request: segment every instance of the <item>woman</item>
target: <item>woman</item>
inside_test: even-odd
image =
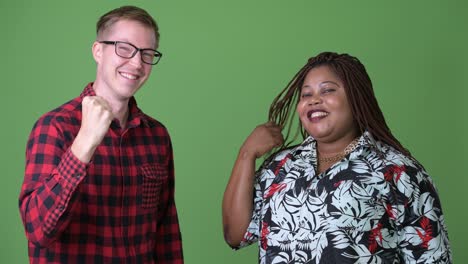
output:
[[[256,127],[241,147],[224,195],[223,206],[223,223],[226,242],[235,249],[259,241],[259,263],[451,263],[451,255],[446,229],[439,199],[431,180],[424,169],[390,132],[374,94],[371,81],[363,65],[356,58],[346,54],[325,52],[311,58],[273,102],[270,109],[269,122]],[[294,139],[290,139],[291,126],[294,122],[293,106],[300,119],[300,128],[305,139],[300,145],[291,146]],[[274,152],[255,173],[255,160],[277,148]],[[282,127],[288,131],[284,140],[281,133]]]

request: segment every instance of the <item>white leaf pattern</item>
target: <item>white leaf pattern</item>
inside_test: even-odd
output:
[[[398,243],[398,236],[397,232],[394,231],[390,229],[384,228],[381,231],[382,236],[382,240],[378,240],[377,242],[379,243],[382,248],[389,249],[396,248],[396,247]]]
[[[334,247],[338,249],[343,249],[347,248],[351,245],[349,237],[343,230],[337,230],[329,233],[335,237],[332,240]]]
[[[419,197],[419,204],[418,202],[419,207],[418,209],[419,215],[424,216],[428,218],[433,221],[437,221],[438,217],[434,207],[434,197],[432,197],[430,193],[426,192]]]
[[[344,170],[348,169],[349,165],[349,161],[348,160],[344,160],[343,162],[338,163],[333,166],[332,167],[329,172],[330,176],[328,177],[332,180],[334,176],[335,175]]]
[[[399,191],[405,195],[406,197],[410,197],[412,194],[414,190],[411,179],[410,178],[405,172],[403,172],[399,175],[395,175],[395,179],[394,180],[398,190]]]
[[[316,259],[316,263],[319,263],[324,249],[328,244],[328,241],[325,233],[321,232],[317,233],[315,233],[311,234],[310,240],[310,244],[309,248],[311,251],[311,259]]]
[[[445,250],[448,245],[445,244],[446,240],[439,237],[435,237],[429,241],[428,246],[428,250],[422,254],[420,258],[419,257],[419,261],[429,263],[433,263],[437,261],[438,257],[439,256],[443,256],[444,258],[448,258],[446,250]]]
[[[270,263],[275,264],[281,264],[290,263],[290,261],[289,254],[288,254],[284,252],[280,252],[279,255],[275,256],[272,262]]]
[[[409,226],[403,229],[403,235],[404,233],[403,240],[399,243],[403,243],[405,245],[409,244],[415,246],[421,245],[422,244],[422,240],[418,233],[423,233],[424,231],[421,227],[417,227]]]

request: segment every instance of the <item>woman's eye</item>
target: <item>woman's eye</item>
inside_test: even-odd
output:
[[[308,93],[304,94],[302,94],[301,97],[304,98],[309,97],[312,95]]]
[[[330,93],[335,91],[335,89],[333,88],[327,88],[323,90],[323,93]]]

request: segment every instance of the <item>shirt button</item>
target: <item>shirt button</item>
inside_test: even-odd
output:
[[[64,206],[58,206],[58,208],[61,212],[62,211],[64,210]]]
[[[76,178],[80,178],[81,177],[81,173],[75,173],[73,176]]]

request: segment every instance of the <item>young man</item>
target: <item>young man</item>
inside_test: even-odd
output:
[[[29,243],[30,263],[183,263],[182,245],[174,197],[174,177],[173,156],[170,138],[166,129],[162,124],[146,115],[139,109],[133,96],[145,82],[162,55],[157,51],[159,38],[158,27],[154,20],[145,10],[131,6],[125,6],[111,11],[101,17],[97,24],[97,38],[92,47],[92,53],[97,65],[96,80],[87,85],[81,95],[41,117],[34,126],[27,144],[25,176],[19,199],[21,215]]]

